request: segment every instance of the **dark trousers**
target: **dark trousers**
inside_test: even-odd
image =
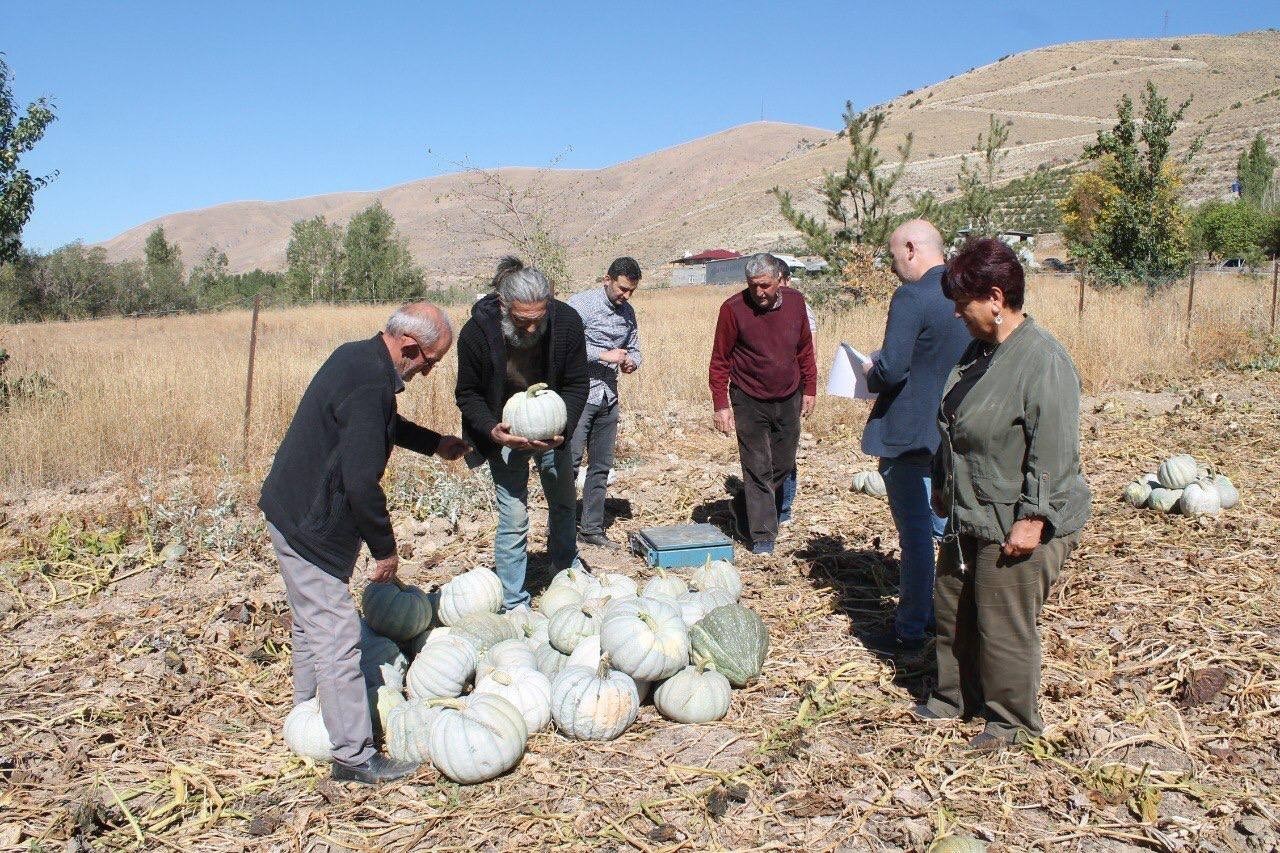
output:
[[[944,541],[938,561],[934,597],[937,632],[938,685],[927,705],[942,717],[986,716],[986,732],[1012,741],[1020,730],[1032,736],[1042,735],[1043,725],[1038,709],[1042,662],[1037,619],[1049,590],[1079,539],[1079,533],[1042,543],[1027,557],[1011,558],[1002,555],[1001,545],[961,534],[958,543],[965,567],[959,565],[956,540]]]
[[[589,462],[582,494],[582,511],[578,530],[585,535],[603,534],[605,504],[608,474],[614,463],[614,453],[619,417],[619,404],[616,397],[611,403],[587,404],[578,422],[571,440],[570,449],[574,471],[580,468],[585,450]]]
[[[768,401],[756,400],[731,385],[730,393],[744,483],[743,494],[749,536],[753,543],[774,542],[777,536],[779,507],[783,482],[796,465],[796,454],[800,430],[802,394],[799,389],[789,398]]]

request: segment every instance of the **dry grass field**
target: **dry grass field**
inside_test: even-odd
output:
[[[0,489],[80,483],[113,471],[135,477],[149,470],[164,472],[190,464],[211,467],[224,457],[239,465],[250,320],[246,311],[219,314],[0,327],[0,343],[11,352],[10,375],[39,374],[54,383],[50,391],[15,403],[0,421]],[[1271,281],[1237,276],[1202,277],[1197,290],[1192,348],[1184,348],[1186,289],[1174,289],[1151,300],[1135,294],[1087,291],[1084,320],[1077,319],[1077,286],[1071,278],[1043,276],[1030,282],[1028,309],[1069,347],[1089,393],[1133,386],[1156,387],[1191,376],[1214,364],[1244,361],[1257,344],[1248,334],[1267,328]],[[311,375],[336,344],[374,333],[390,312],[390,307],[323,307],[271,311],[261,316],[248,463],[256,475],[277,444]],[[728,292],[717,288],[643,289],[635,301],[649,365],[622,386],[628,411],[659,416],[670,411],[710,413],[705,369],[718,305]],[[439,430],[457,431],[457,410],[453,403],[454,362],[451,355],[429,380],[414,382],[400,400],[401,410]],[[866,351],[880,345],[885,309],[871,306],[819,318],[819,360],[823,382],[837,343],[843,339]],[[818,407],[809,431],[822,438],[838,427],[860,427],[865,416],[840,400]],[[468,308],[451,308],[455,328],[460,328]]]
[[[42,374],[52,385],[0,412],[0,850],[292,850],[919,850],[952,829],[980,838],[993,850],[1275,851],[1280,845],[1280,630],[1276,549],[1280,546],[1280,363],[1265,336],[1271,281],[1231,278],[1197,283],[1196,327],[1184,346],[1185,290],[1146,298],[1088,291],[1081,321],[1071,279],[1033,280],[1029,309],[1069,346],[1086,384],[1081,453],[1095,496],[1094,518],[1045,611],[1044,738],[1023,749],[985,757],[965,753],[972,724],[921,725],[905,709],[928,681],[928,656],[894,663],[871,654],[856,638],[892,612],[898,543],[885,503],[847,491],[850,474],[872,463],[856,451],[866,407],[822,396],[802,442],[797,517],[772,558],[739,554],[746,603],[765,617],[773,644],[762,680],[735,694],[728,718],[712,726],[676,726],[647,706],[619,741],[590,745],[540,733],[515,771],[488,784],[459,788],[428,768],[403,784],[375,790],[343,788],[287,751],[280,734],[289,699],[288,607],[253,499],[256,485],[310,375],[336,343],[375,333],[388,308],[306,308],[263,314],[248,459],[240,448],[248,314],[0,328],[9,377]],[[619,479],[610,492],[614,539],[651,524],[727,520],[726,481],[737,472],[734,444],[710,431],[705,371],[716,307],[726,290],[644,290],[637,298],[647,364],[625,382]],[[387,482],[409,581],[425,586],[491,559],[493,521],[483,475],[397,453]],[[1124,483],[1180,450],[1218,466],[1239,485],[1243,503],[1214,522],[1136,511],[1115,499]],[[456,430],[452,356],[432,376],[409,385],[401,409],[436,428]],[[823,375],[837,340],[873,348],[883,331],[882,309],[867,308],[819,319]],[[534,492],[533,581],[545,581],[545,509]],[[595,565],[645,577],[635,558],[589,555]]]

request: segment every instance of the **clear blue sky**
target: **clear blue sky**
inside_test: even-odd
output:
[[[846,98],[863,107],[1017,51],[1072,40],[1160,36],[1168,10],[1168,35],[1231,33],[1280,25],[1280,1],[1268,0],[1223,3],[1078,0],[1067,4],[882,2],[478,3],[77,2],[0,0],[0,48],[6,55],[22,105],[41,94],[55,97],[59,119],[26,163],[33,171],[59,169],[58,180],[40,193],[23,241],[45,251],[75,239],[100,240],[165,213],[245,199],[281,199],[344,190],[381,188],[446,171],[463,159],[479,165],[545,165],[560,152],[566,167],[601,167],[761,117],[783,121],[835,129]]]

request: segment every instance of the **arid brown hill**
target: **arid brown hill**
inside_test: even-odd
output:
[[[1230,185],[1239,151],[1258,130],[1280,141],[1280,31],[1270,30],[1235,35],[1072,43],[1020,53],[887,101],[889,117],[881,137],[882,149],[889,153],[908,131],[917,140],[905,182],[909,191],[948,195],[962,155],[971,149],[992,113],[1014,122],[1001,177],[1012,178],[1048,164],[1077,160],[1083,146],[1115,121],[1115,102],[1126,92],[1136,97],[1148,79],[1173,101],[1195,97],[1177,141],[1184,147],[1196,136],[1205,138],[1188,191],[1193,199],[1222,194]],[[530,189],[545,199],[546,212],[570,247],[575,275],[588,276],[614,255],[628,252],[649,266],[687,252],[721,244],[751,250],[795,241],[766,191],[775,184],[794,190],[803,205],[818,209],[816,189],[822,170],[841,165],[848,148],[828,130],[761,121],[741,126],[600,170],[503,169],[501,178],[520,193]],[[140,256],[146,235],[159,223],[191,262],[213,244],[227,252],[233,270],[282,269],[292,221],[320,214],[340,223],[378,198],[389,209],[432,282],[451,283],[481,275],[507,246],[481,232],[476,175],[450,174],[372,192],[339,193],[279,202],[239,202],[166,216],[124,232],[104,244],[113,259]],[[841,104],[832,103],[834,122]]]

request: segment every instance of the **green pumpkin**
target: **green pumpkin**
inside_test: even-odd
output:
[[[736,604],[715,608],[690,628],[689,634],[692,651],[707,660],[736,687],[743,687],[760,675],[768,650],[769,642],[767,629],[762,620],[755,612]]]

